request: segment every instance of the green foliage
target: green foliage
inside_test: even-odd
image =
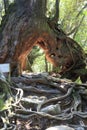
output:
[[[10,108],[13,100],[11,96],[10,98],[8,98],[5,102],[4,99],[0,99],[0,111],[6,110]]]
[[[43,50],[36,46],[32,49],[32,50],[28,57],[29,61],[31,65],[32,70],[35,72],[40,72],[45,71],[45,56],[43,52]]]
[[[80,79],[80,77],[74,82],[80,84],[82,83]]]
[[[64,31],[65,33],[66,31],[66,34],[70,33],[74,28],[78,26],[79,26],[71,35],[69,36],[73,38],[74,34],[75,34],[75,35],[74,39],[82,46],[86,53],[87,53],[87,5],[86,8],[83,9],[83,8],[87,3],[87,1],[85,0],[60,0],[60,6],[59,19],[58,24],[59,22],[60,26]],[[47,16],[49,17],[53,17],[55,13],[55,1],[57,0],[48,0],[47,3]],[[83,21],[81,22],[82,19],[83,15],[84,17]],[[80,21],[81,23],[80,27],[79,25],[80,23]]]
[[[47,17],[51,17],[50,18],[54,16],[56,10],[55,9],[55,0],[47,0],[47,14],[46,12]]]
[[[37,59],[36,57],[33,63],[32,68],[34,72],[44,72],[45,70],[45,56],[44,55],[40,55],[42,56],[38,56]]]
[[[42,54],[43,53],[40,49],[39,47],[35,46],[34,46],[28,57],[30,63],[32,66],[34,59],[35,61],[35,57],[36,58]]]
[[[0,99],[0,111],[3,110],[4,106],[4,102],[3,99]]]
[[[87,21],[86,23],[87,19],[87,7],[81,11],[81,10],[85,5],[87,2],[86,0],[77,0],[79,1],[75,0],[71,1],[73,0],[61,0],[60,3],[60,21],[59,21],[61,25],[61,26],[66,33],[72,32],[71,31],[72,29],[79,25],[80,22],[83,16],[84,16],[84,18],[81,24],[77,30],[76,29],[76,34],[74,38],[75,38],[75,39],[83,48],[87,53]],[[72,39],[75,32],[71,35]],[[79,12],[79,16],[77,18],[77,16]]]
[[[52,71],[53,67],[53,65],[46,60],[45,55],[42,49],[37,46],[34,46],[31,52],[28,57],[29,63],[30,61],[30,66],[26,68],[29,70],[27,71],[31,71],[32,68],[33,72],[45,72],[46,70],[46,66],[48,71]],[[59,68],[55,68],[55,72],[57,69]],[[46,65],[47,63],[47,67]],[[31,68],[29,67],[31,66]]]
[[[0,111],[2,111],[10,108],[11,106],[12,101],[13,99],[10,87],[7,81],[5,80],[7,79],[3,79],[2,76],[3,75],[0,71]]]

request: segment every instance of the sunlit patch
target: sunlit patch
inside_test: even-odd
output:
[[[50,56],[51,58],[55,57],[55,54],[53,52]]]
[[[59,125],[61,126],[57,126],[51,127],[45,130],[75,130],[73,128],[63,125]]]
[[[64,85],[60,85],[61,88],[64,88]]]

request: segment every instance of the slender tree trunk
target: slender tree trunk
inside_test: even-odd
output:
[[[45,56],[45,71],[48,72],[48,64]]]
[[[9,0],[2,0],[4,1],[4,6],[5,12],[6,14],[9,6]]]

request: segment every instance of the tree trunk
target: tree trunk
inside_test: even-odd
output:
[[[52,43],[52,41],[55,45],[55,37],[47,22],[47,20],[45,16],[46,10],[46,0],[42,1],[44,0],[16,0],[14,4],[11,5],[8,9],[6,16],[3,18],[1,27],[0,28],[0,34],[1,32],[0,41],[0,63],[4,63],[8,62],[11,63],[12,71],[16,69],[19,63],[21,64],[21,68],[22,70],[26,68],[26,58],[29,53],[34,45],[38,45],[42,47],[45,51],[47,49],[40,44],[42,41],[46,43]]]
[[[45,71],[48,72],[48,64],[45,56]]]

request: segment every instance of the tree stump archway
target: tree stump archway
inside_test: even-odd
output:
[[[31,1],[23,0],[21,1],[19,0],[13,5],[14,10],[12,13],[10,9],[8,9],[10,13],[5,16],[3,20],[3,21],[5,24],[2,23],[2,28],[0,40],[0,63],[4,63],[8,62],[12,64],[13,62],[12,68],[13,72],[17,66],[17,63],[20,63],[22,69],[25,69],[26,63],[26,58],[29,53],[34,45],[38,45],[44,49],[44,51],[45,53],[47,48],[47,43],[49,47],[49,42],[51,45],[51,43],[55,45],[56,43],[56,39],[55,35],[48,25],[46,17],[45,18],[44,14],[46,10],[43,7],[47,6],[44,4],[46,4],[44,0],[44,3],[43,0],[37,1],[39,0],[34,1],[30,0]],[[41,44],[43,43],[41,42],[45,43],[46,44]],[[46,47],[44,46],[45,45],[46,45]]]
[[[20,0],[15,0],[15,3],[13,4],[9,7],[7,12],[2,21],[2,23],[0,27],[0,63],[10,63],[12,72],[14,73],[17,67],[17,64],[21,64],[21,70],[25,69],[26,63],[26,58],[29,53],[34,45],[37,45],[41,47],[46,55],[47,60],[51,62],[54,66],[58,66],[62,67],[60,74],[65,75],[65,77],[75,80],[80,76],[84,76],[83,72],[80,73],[78,70],[85,69],[86,65],[84,61],[85,59],[84,53],[82,48],[72,39],[68,37],[67,36],[62,30],[58,28],[58,23],[57,25],[58,17],[58,8],[56,5],[56,13],[54,19],[49,19],[45,16],[46,10],[46,6],[47,0]],[[58,4],[58,0],[54,0],[57,2]]]

